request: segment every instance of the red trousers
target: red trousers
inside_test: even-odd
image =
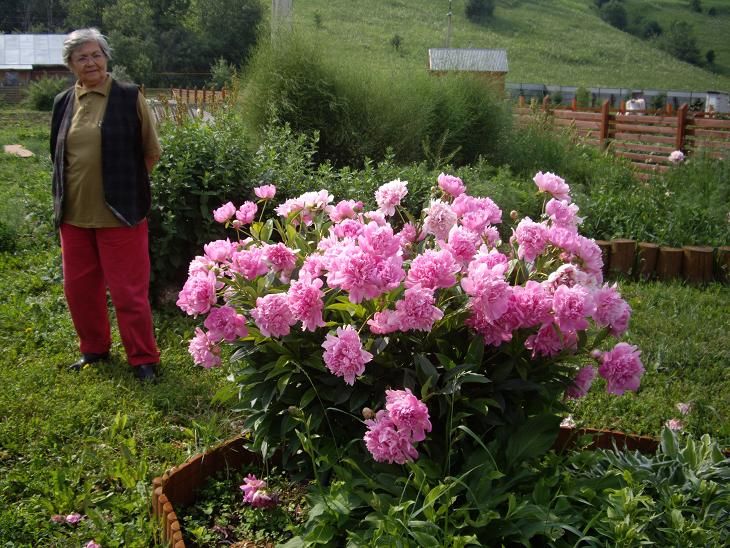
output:
[[[116,314],[122,342],[130,365],[155,364],[159,362],[160,354],[155,340],[149,296],[150,264],[148,248],[148,229],[146,220],[133,227],[105,228],[82,228],[63,223],[60,228],[63,268],[64,290],[72,319],[80,341],[80,353],[104,353],[110,350],[111,338],[106,293],[108,287]]]

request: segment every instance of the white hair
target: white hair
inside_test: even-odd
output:
[[[83,45],[89,42],[97,42],[107,60],[111,60],[111,48],[105,36],[97,29],[92,27],[76,30],[70,33],[64,41],[63,46],[63,58],[64,64],[70,68],[71,56],[74,50]]]

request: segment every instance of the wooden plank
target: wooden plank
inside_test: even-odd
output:
[[[556,110],[552,112],[555,118],[565,119],[588,120],[592,120],[600,122],[601,117],[600,113],[575,112],[568,110]]]
[[[730,149],[730,141],[716,141],[701,139],[692,138],[691,141],[692,146],[696,148],[698,147],[702,147],[726,149]]]
[[[677,120],[675,116],[662,116],[638,115],[624,114],[616,117],[617,122],[618,120],[625,121],[629,123],[648,124],[663,124],[669,126],[676,127],[677,123]]]
[[[730,131],[719,131],[693,128],[689,127],[687,131],[687,136],[691,135],[705,137],[709,137],[721,140],[730,140]]]
[[[600,130],[600,121],[593,122],[587,121],[575,120],[559,119],[555,119],[554,122],[556,126],[563,127],[574,127],[584,129],[589,129]]]
[[[657,133],[664,134],[670,134],[672,135],[676,133],[676,129],[671,127],[655,126],[639,124],[623,123],[617,120],[615,127],[615,131],[630,132]]]
[[[646,154],[629,152],[621,151],[619,150],[614,152],[616,156],[622,157],[641,162],[656,164],[665,163],[669,161],[667,156],[655,156]]]
[[[730,120],[725,120],[709,118],[700,118],[696,117],[689,120],[689,126],[698,126],[708,128],[716,128],[723,129],[730,128]]]
[[[631,151],[653,152],[668,155],[675,149],[672,147],[658,146],[641,144],[622,142],[624,141],[613,141],[611,146],[620,150]]]
[[[614,139],[618,140],[635,141],[639,141],[655,143],[664,143],[674,145],[675,141],[675,137],[662,137],[657,135],[645,134],[638,134],[618,132],[614,134]]]

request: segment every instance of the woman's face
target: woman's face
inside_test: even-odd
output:
[[[90,41],[79,46],[71,53],[70,60],[70,68],[82,85],[87,88],[92,88],[103,82],[107,75],[107,59],[99,44],[95,41]]]

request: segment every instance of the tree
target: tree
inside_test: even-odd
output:
[[[697,45],[692,27],[688,22],[675,20],[671,24],[669,28],[663,35],[660,45],[663,49],[675,57],[683,61],[696,65],[700,65],[700,51]]]
[[[690,0],[689,5],[690,3],[690,9],[695,12],[701,13],[702,11],[701,0]]]
[[[475,22],[480,22],[489,17],[493,16],[495,5],[494,0],[467,0],[465,7],[465,14],[468,19]]]
[[[713,65],[716,57],[715,51],[711,49],[706,52],[705,57],[706,60],[709,65]]]
[[[628,22],[628,16],[624,5],[618,0],[610,0],[609,2],[603,5],[600,9],[600,15],[602,19],[612,26],[621,30],[625,30]]]

